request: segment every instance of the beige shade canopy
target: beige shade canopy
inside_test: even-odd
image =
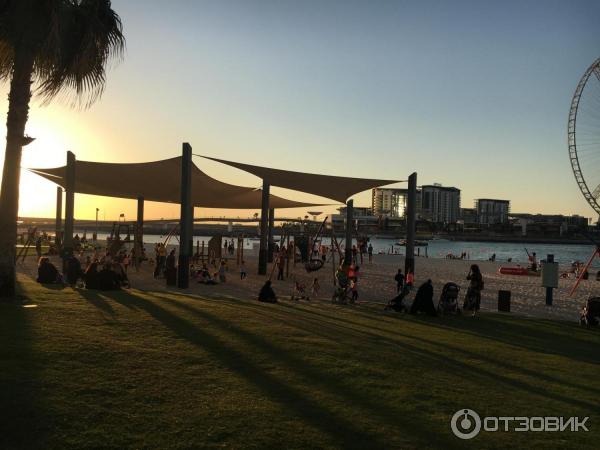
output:
[[[180,203],[181,173],[181,156],[169,159],[144,163],[108,163],[84,161],[76,161],[75,176],[75,192],[85,194],[122,198],[135,199],[142,196],[145,200],[159,202]],[[233,185],[213,179],[192,164],[192,204],[197,207],[232,209],[261,209],[262,192],[258,189]],[[66,184],[65,178],[66,166],[54,168],[29,170],[65,188]],[[293,201],[270,194],[270,208],[287,208],[317,206],[322,205]]]
[[[229,161],[211,157],[203,156],[202,157],[228,165],[248,172],[262,179],[271,185],[286,188],[316,195],[345,203],[349,197],[357,193],[376,187],[382,186],[399,182],[401,180],[386,180],[359,178],[313,174],[268,168]]]

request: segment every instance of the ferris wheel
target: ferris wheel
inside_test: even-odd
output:
[[[569,156],[574,176],[583,195],[592,208],[600,215],[600,57],[588,68],[580,80],[573,96],[570,109],[568,123],[568,144]]]

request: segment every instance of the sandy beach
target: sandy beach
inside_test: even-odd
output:
[[[498,290],[511,290],[511,313],[542,318],[578,321],[580,310],[586,298],[600,293],[600,282],[591,279],[583,281],[572,298],[568,294],[574,282],[574,279],[561,279],[559,288],[554,290],[554,301],[551,307],[545,306],[545,289],[541,285],[540,277],[528,276],[508,276],[497,273],[501,263],[478,261],[485,281],[481,307],[483,311],[497,311]],[[396,295],[394,276],[398,268],[404,268],[404,258],[399,255],[374,255],[373,262],[369,263],[366,258],[360,269],[362,274],[359,284],[359,304],[365,302],[385,303]],[[257,256],[247,251],[245,258],[248,277],[241,281],[235,257],[228,259],[227,282],[209,286],[192,281],[188,293],[212,297],[223,296],[248,299],[255,298],[266,277],[257,275]],[[430,278],[434,285],[434,303],[438,301],[443,285],[451,281],[461,285],[461,305],[468,283],[466,279],[471,261],[428,258],[418,257],[416,261],[415,287]],[[285,281],[276,280],[276,271],[272,275],[273,289],[283,301],[289,300],[293,290],[295,278],[310,288],[314,277],[319,279],[320,289],[319,295],[310,301],[330,301],[333,290],[333,270],[331,262],[317,272],[308,273],[300,262],[295,265],[290,263],[289,276]],[[133,288],[152,291],[173,290],[178,288],[167,287],[164,278],[153,279],[153,264],[144,261],[138,271],[129,266],[128,275]],[[17,264],[17,271],[35,279],[36,275],[36,258],[31,256]],[[58,257],[51,257],[53,261],[60,270],[61,263]],[[269,263],[268,274],[274,266]]]

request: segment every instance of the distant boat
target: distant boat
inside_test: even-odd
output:
[[[415,240],[414,245],[418,247],[421,247],[428,246],[428,242],[426,241]],[[401,240],[401,241],[396,243],[395,245],[402,246],[406,246],[406,240]]]

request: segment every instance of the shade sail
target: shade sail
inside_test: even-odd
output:
[[[132,199],[136,199],[140,196],[149,201],[180,203],[181,171],[181,156],[169,159],[144,163],[108,163],[84,161],[76,161],[75,193]],[[233,185],[219,181],[209,176],[192,164],[192,201],[194,206],[199,207],[231,209],[260,209],[262,200],[261,190]],[[65,188],[66,184],[65,178],[66,166],[54,168],[29,170]],[[270,199],[270,208],[286,208],[316,206],[316,204],[293,201],[271,194]]]
[[[219,162],[248,172],[266,181],[271,185],[290,189],[312,194],[331,199],[344,203],[354,194],[373,188],[399,182],[401,180],[386,180],[346,177],[304,173],[263,167],[234,162],[206,156],[201,157]]]

